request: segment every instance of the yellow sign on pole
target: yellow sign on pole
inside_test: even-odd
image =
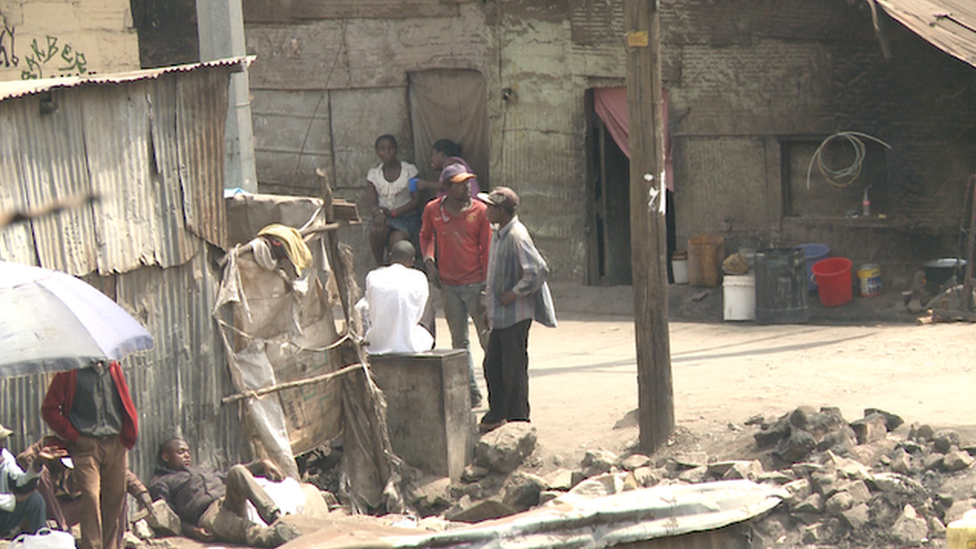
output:
[[[628,47],[647,47],[649,43],[648,37],[648,33],[645,31],[636,31],[627,33],[627,43]]]

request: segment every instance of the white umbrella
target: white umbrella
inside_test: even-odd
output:
[[[77,278],[61,272],[13,263],[0,261],[0,377],[69,370],[86,367],[99,360],[118,360],[132,352],[151,348],[154,342],[149,332],[113,301],[98,290]]]

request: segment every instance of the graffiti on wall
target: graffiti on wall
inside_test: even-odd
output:
[[[22,79],[35,79],[49,77],[82,75],[87,73],[87,61],[84,53],[76,51],[70,44],[58,44],[58,38],[49,35],[39,42],[36,38],[31,41],[28,51],[24,55],[25,64],[21,74]]]
[[[0,69],[21,68],[21,78],[25,80],[63,76],[74,76],[88,74],[87,60],[84,53],[76,50],[70,43],[59,43],[59,37],[47,35],[42,39],[33,38],[25,50],[21,45],[19,53],[15,33],[16,27],[7,24],[0,13],[0,64]]]
[[[3,22],[3,26],[0,30],[0,68],[7,68],[19,66],[19,59],[15,53],[15,46],[14,48],[15,39],[14,35],[15,27],[9,26]]]

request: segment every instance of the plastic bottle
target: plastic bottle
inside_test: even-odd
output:
[[[948,549],[967,549],[976,545],[976,514],[972,510],[965,513],[962,519],[950,522],[947,528],[946,533],[948,545]]]
[[[871,204],[868,193],[868,189],[866,188],[863,195],[862,202],[862,214],[865,218],[870,216],[870,208]]]

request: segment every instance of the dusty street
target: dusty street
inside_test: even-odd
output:
[[[716,455],[740,450],[741,446],[728,444],[731,424],[741,427],[744,421],[757,414],[775,417],[804,404],[838,406],[849,421],[862,417],[865,407],[877,407],[900,415],[908,422],[957,427],[966,436],[976,425],[971,387],[971,372],[976,354],[976,326],[964,323],[923,326],[904,324],[850,326],[796,325],[759,326],[752,323],[705,323],[671,322],[670,333],[676,424],[697,436],[703,448]],[[600,447],[620,453],[638,437],[635,415],[627,413],[638,408],[633,321],[629,316],[605,313],[614,309],[625,310],[630,288],[589,288],[577,286],[554,288],[559,327],[553,330],[535,324],[530,331],[530,397],[533,423],[539,431],[539,457],[545,470],[559,462],[575,465],[586,449]],[[450,346],[446,323],[438,327],[438,346]],[[745,426],[744,435],[754,430]]]

